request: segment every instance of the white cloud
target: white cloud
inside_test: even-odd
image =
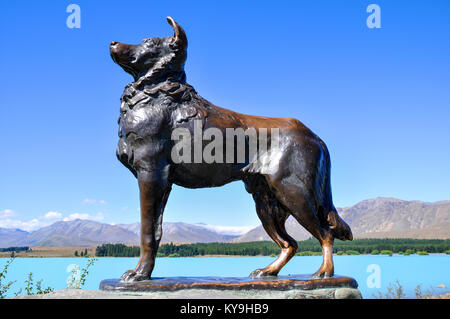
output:
[[[77,219],[86,219],[98,221],[101,221],[105,218],[102,212],[92,215],[84,213],[75,213],[71,214],[67,217],[63,218],[63,216],[60,212],[52,211],[47,212],[44,216],[40,216],[27,221],[20,220],[8,218],[7,217],[17,215],[11,210],[4,210],[0,211],[2,218],[0,218],[0,228],[6,228],[21,229],[27,231],[33,231],[43,227],[48,226],[57,221],[71,221]]]
[[[98,204],[105,205],[106,203],[106,201],[105,200],[101,200],[85,198],[82,202],[84,204]]]
[[[18,214],[14,211],[10,209],[5,209],[0,211],[0,218],[7,218],[12,217],[17,215]]]
[[[25,221],[15,220],[8,219],[0,220],[0,227],[5,228],[18,228],[23,230],[28,231],[34,230],[41,227],[45,226],[47,226],[43,224],[36,218],[29,221]]]
[[[15,228],[21,229],[26,231],[30,231],[35,230],[42,227],[47,226],[58,218],[61,218],[61,214],[57,212],[48,212],[45,216],[41,216],[27,221],[9,218],[19,215],[15,211],[8,209],[0,211],[0,227],[5,228],[12,228],[17,229]]]
[[[58,212],[53,211],[49,211],[48,213],[44,215],[44,218],[47,219],[58,219],[62,218],[62,214]]]

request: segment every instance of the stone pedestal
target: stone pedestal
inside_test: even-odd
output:
[[[310,275],[291,275],[287,276],[255,278],[243,277],[177,277],[155,278],[144,281],[129,283],[124,283],[117,279],[111,279],[103,280],[100,284],[100,290],[126,294],[140,295],[148,297],[159,298],[194,298],[207,299],[254,298],[263,299],[267,298],[282,299],[362,299],[361,294],[357,288],[358,284],[354,278],[338,276],[332,278],[316,279],[311,279]]]

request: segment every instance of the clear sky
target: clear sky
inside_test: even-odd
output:
[[[332,158],[332,183],[335,206],[349,206],[365,199],[382,196],[411,200],[436,201],[450,199],[450,1],[190,1],[72,1],[0,1],[1,132],[0,165],[0,227],[16,227],[32,229],[60,219],[89,218],[110,223],[131,223],[139,220],[137,184],[133,176],[115,157],[120,99],[124,86],[133,79],[113,63],[109,55],[109,43],[114,40],[127,43],[138,43],[145,37],[171,35],[173,31],[164,18],[169,15],[184,27],[189,38],[188,59],[186,65],[187,80],[202,96],[216,104],[243,113],[282,117],[295,117],[307,125],[327,143]],[[221,188],[197,190],[174,187],[165,212],[165,221],[201,222],[214,225],[245,226],[259,224],[253,202],[241,183],[236,182]],[[66,8],[72,2],[81,7],[81,29],[68,29]],[[368,29],[366,8],[372,2],[381,7],[381,29]]]

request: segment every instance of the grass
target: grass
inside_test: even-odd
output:
[[[403,287],[398,280],[393,283],[389,284],[386,292],[379,292],[373,296],[378,299],[412,299],[407,297]],[[442,294],[437,293],[434,289],[423,291],[421,285],[417,285],[414,291],[415,299],[450,299],[450,293]]]
[[[3,299],[8,291],[14,283],[14,281],[10,281],[5,283],[2,281],[5,280],[9,267],[13,261],[14,259],[15,258],[10,258],[6,263],[3,268],[3,269],[0,270],[0,299]]]
[[[89,268],[93,266],[98,259],[96,258],[89,258],[87,265],[83,268],[80,269],[78,265],[72,269],[71,275],[67,281],[67,287],[74,289],[81,289],[85,285],[87,277],[89,273]],[[25,295],[46,294],[51,293],[54,289],[50,287],[44,288],[42,286],[42,279],[35,282],[33,278],[33,274],[30,272],[25,282]],[[11,257],[0,270],[0,299],[4,299],[6,295],[16,281],[8,281],[5,283],[2,281],[6,279],[7,272],[10,266],[14,261],[15,257]],[[23,290],[21,289],[14,293],[15,297],[22,295]]]
[[[53,288],[49,287],[42,289],[42,279],[34,283],[33,274],[30,272],[25,282],[25,287],[26,295],[42,294],[46,294],[52,292]],[[6,279],[6,277],[8,270],[13,261],[14,261],[15,257],[11,257],[6,263],[3,268],[0,272],[0,299],[5,299],[6,295],[16,281],[10,281],[5,284],[2,279]],[[14,293],[14,296],[18,296],[22,294],[22,289],[20,289]]]

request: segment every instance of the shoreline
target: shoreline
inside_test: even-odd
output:
[[[53,255],[49,256],[41,255],[42,256],[32,255],[28,256],[21,254],[17,253],[14,257],[19,259],[24,258],[72,258],[83,259],[96,258],[100,259],[107,258],[139,258],[139,256],[130,257],[124,256],[91,256],[89,255],[80,257],[80,256]],[[175,257],[163,256],[159,256],[156,258],[196,258],[219,257],[268,257],[275,258],[279,255],[274,256],[264,255],[197,255],[195,256],[179,256]],[[333,257],[348,256],[385,256],[389,257],[396,256],[405,256],[402,254],[395,253],[391,256],[386,254],[380,254],[372,255],[374,254],[343,255],[333,254]],[[411,254],[404,257],[413,256],[424,256],[439,255],[449,255],[445,253],[430,253],[427,255]],[[302,256],[293,256],[296,257],[320,257],[323,255],[304,255]],[[0,254],[0,259],[8,259],[12,257],[10,255],[6,255]]]
[[[388,256],[401,255],[421,255],[421,256],[450,254],[450,240],[417,240],[411,239],[405,240],[399,239],[381,240],[364,239],[349,243],[336,243],[333,256],[384,255]],[[162,244],[156,257],[163,258],[206,257],[257,257],[262,256],[275,258],[279,255],[280,251],[273,242],[246,242],[244,243],[205,243],[183,244]],[[55,247],[41,246],[27,247],[29,246],[2,248],[0,252],[0,258],[8,258],[12,257],[23,258],[76,258],[97,257],[112,258],[139,257],[139,246],[127,244],[104,244],[88,246],[65,246]],[[323,256],[319,244],[313,240],[300,241],[296,256]]]

